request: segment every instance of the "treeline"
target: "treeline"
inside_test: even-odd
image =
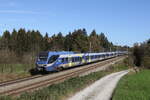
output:
[[[6,30],[0,38],[0,56],[4,58],[0,58],[0,62],[4,62],[3,63],[7,61],[9,62],[14,60],[15,59],[21,60],[20,57],[24,57],[25,61],[30,59],[31,57],[30,62],[34,56],[41,51],[66,51],[85,52],[95,52],[110,51],[114,51],[117,49],[121,50],[122,49],[126,50],[126,47],[116,46],[114,46],[112,42],[108,41],[107,37],[102,33],[98,34],[94,29],[91,33],[88,34],[86,30],[87,29],[81,29],[75,30],[72,32],[70,32],[65,36],[64,37],[60,31],[58,34],[54,34],[53,36],[49,37],[47,32],[44,37],[37,29],[37,31],[33,30],[26,30],[22,28],[18,30],[15,30],[15,29],[11,32],[7,31]],[[9,60],[4,60],[10,57],[11,59]],[[11,58],[12,57],[17,57],[15,58]]]
[[[139,67],[150,68],[150,38],[149,40],[140,44],[136,43],[133,48],[133,54],[134,64]]]

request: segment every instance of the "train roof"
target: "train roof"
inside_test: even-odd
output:
[[[72,54],[76,54],[74,52],[66,51],[57,51],[59,52],[55,51],[44,51],[39,53],[41,54],[54,55],[59,55]]]
[[[59,57],[69,57],[82,56],[87,56],[98,55],[111,54],[116,53],[114,52],[102,52],[100,53],[80,53],[68,54],[63,55],[65,54],[63,54]]]
[[[49,52],[50,55],[59,55],[72,54],[76,54],[74,52],[66,51],[61,51],[57,52]]]
[[[107,52],[93,53],[77,53],[70,51],[57,51],[59,52],[55,51],[43,51],[45,52],[41,52],[39,53],[43,55],[44,54],[48,56],[56,55],[69,56],[67,55],[72,56],[81,56],[86,55],[84,56],[90,55],[88,56],[95,55],[101,55],[106,54],[119,53],[125,53],[123,52],[117,52],[119,51],[115,52]]]

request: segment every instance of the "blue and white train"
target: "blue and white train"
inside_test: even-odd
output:
[[[63,68],[67,68],[75,66],[77,66],[90,63],[102,60],[107,59],[118,56],[126,54],[128,52],[123,51],[111,52],[93,53],[80,53],[68,52],[62,51],[64,52],[43,52],[39,53],[39,54],[36,61],[36,70],[40,71],[44,71],[48,72],[53,71],[58,71]]]

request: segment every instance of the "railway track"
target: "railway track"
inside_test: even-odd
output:
[[[26,77],[13,80],[8,81],[0,82],[0,87],[5,86],[19,82],[25,81],[37,78],[42,77],[42,75],[36,75],[34,76],[30,76]]]
[[[37,88],[47,86],[49,85],[60,82],[60,81],[64,81],[66,79],[77,76],[86,72],[97,68],[102,66],[107,65],[109,66],[113,63],[111,62],[117,61],[115,62],[120,61],[118,60],[125,58],[123,57],[117,57],[115,58],[114,58],[103,61],[96,63],[91,64],[83,66],[83,67],[76,68],[71,70],[68,70],[61,72],[50,75],[42,76],[36,76],[32,78],[33,77],[29,78],[20,80],[17,81],[17,80],[13,82],[9,82],[0,84],[0,95],[8,95],[15,96],[27,91],[32,91],[30,90],[39,89]]]

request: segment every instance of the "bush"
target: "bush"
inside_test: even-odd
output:
[[[147,56],[143,58],[143,66],[146,68],[150,69],[150,57]]]

